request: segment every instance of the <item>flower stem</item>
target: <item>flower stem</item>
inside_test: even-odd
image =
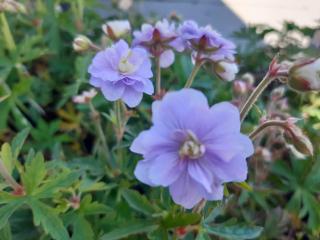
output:
[[[2,159],[0,157],[0,174],[8,185],[15,191],[19,191],[17,190],[22,189],[22,186],[16,182],[14,178],[11,176],[3,163]]]
[[[4,12],[3,11],[0,15],[1,25],[2,31],[6,45],[7,49],[10,51],[14,51],[16,48],[15,42],[13,38],[12,33],[11,31]]]
[[[110,151],[108,145],[106,141],[105,135],[101,125],[100,115],[98,111],[96,110],[91,101],[90,100],[89,105],[92,116],[93,122],[95,126],[97,134],[98,134],[99,138],[100,141],[103,149],[103,151],[106,155],[107,158],[111,161],[112,158],[111,157]]]
[[[190,88],[193,82],[195,77],[202,65],[202,62],[198,61],[196,61],[196,62],[188,79],[184,87],[185,88]]]
[[[240,112],[240,116],[241,122],[244,120],[250,110],[257,100],[258,98],[261,94],[266,88],[275,78],[270,76],[269,72],[268,72],[263,79],[252,93],[247,100],[243,106]]]
[[[156,71],[156,94],[160,96],[161,92],[161,72],[160,61],[160,57],[156,57],[155,59]]]
[[[260,125],[254,130],[249,134],[250,139],[253,140],[261,133],[267,128],[270,127],[280,127],[284,129],[287,129],[287,121],[279,120],[268,120]]]

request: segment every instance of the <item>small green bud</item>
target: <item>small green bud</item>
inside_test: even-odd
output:
[[[77,52],[82,52],[86,51],[90,49],[92,45],[92,43],[90,39],[83,35],[80,35],[76,37],[73,42],[73,49]]]

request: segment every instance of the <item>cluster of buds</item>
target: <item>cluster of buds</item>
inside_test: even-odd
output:
[[[104,24],[102,25],[102,29],[105,34],[111,39],[114,41],[131,32],[131,26],[129,21],[125,20],[115,20],[113,21],[108,21]]]
[[[14,0],[4,0],[0,1],[0,12],[3,12],[18,13],[26,14],[27,12],[27,11],[24,5]]]

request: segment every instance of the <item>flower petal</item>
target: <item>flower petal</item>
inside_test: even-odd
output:
[[[108,82],[103,82],[103,83],[101,87],[102,92],[105,98],[110,101],[114,101],[120,99],[124,92],[125,88],[122,84],[115,84]]]
[[[156,186],[151,180],[149,177],[149,171],[151,164],[152,166],[152,161],[150,160],[140,160],[137,164],[135,170],[134,169],[134,174],[138,180],[142,182],[151,186]]]
[[[175,57],[174,52],[170,49],[165,51],[160,55],[160,67],[162,68],[166,68],[170,66],[174,61]]]
[[[149,177],[153,183],[166,187],[176,181],[177,179],[181,174],[184,167],[184,163],[180,162],[177,153],[173,152],[174,153],[167,153],[160,155],[155,159],[153,161],[151,166],[150,167]]]
[[[197,182],[192,179],[189,175],[188,173],[183,173],[172,185],[171,183],[169,190],[172,197],[175,203],[179,204],[188,209],[193,208],[196,204],[200,202],[204,195],[203,187]]]
[[[122,98],[122,99],[128,106],[132,108],[137,106],[141,101],[143,96],[143,93],[135,90],[133,88],[127,87],[124,92]]]
[[[211,193],[211,186],[213,182],[214,179],[213,178],[212,172],[210,168],[210,164],[209,166],[206,166],[205,161],[201,161],[201,159],[197,159],[199,160],[190,160],[188,163],[188,172],[193,179],[194,180],[201,184],[205,188],[207,192]]]

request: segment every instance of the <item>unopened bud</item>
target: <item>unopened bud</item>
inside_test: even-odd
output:
[[[313,146],[311,142],[307,136],[303,133],[301,129],[292,122],[290,121],[289,120],[284,133],[284,137],[287,143],[293,145],[298,152],[307,156],[313,156]]]
[[[104,33],[112,39],[115,40],[128,33],[131,31],[131,26],[129,21],[125,20],[116,20],[112,21],[109,21],[102,25],[102,29]]]
[[[237,64],[233,62],[224,61],[220,61],[214,64],[214,70],[217,75],[224,80],[228,81],[232,81],[236,78],[235,77],[239,70]]]
[[[26,14],[27,12],[27,11],[24,5],[16,1],[12,0],[2,0],[4,1],[0,1],[0,12],[4,11],[14,13],[21,13]]]
[[[301,92],[315,91],[319,91],[320,89],[320,58],[316,59],[309,59],[301,61],[295,62],[289,71],[288,86],[294,90]]]
[[[253,88],[255,82],[255,78],[253,74],[250,73],[246,73],[242,75],[241,78],[243,81],[247,83],[247,87],[248,85],[251,89],[251,87]]]
[[[83,52],[89,50],[91,48],[92,44],[91,40],[87,37],[83,35],[80,35],[76,37],[73,42],[73,49],[77,52]]]
[[[241,80],[235,80],[233,84],[233,88],[234,94],[238,96],[246,94],[248,92],[248,88],[247,83]]]
[[[96,90],[92,89],[88,91],[83,91],[81,95],[74,96],[73,98],[73,102],[76,103],[83,104],[88,103],[95,97],[97,93]]]
[[[285,88],[283,87],[277,87],[279,88],[275,88],[271,93],[271,100],[274,101],[280,100],[284,95],[285,93]]]

